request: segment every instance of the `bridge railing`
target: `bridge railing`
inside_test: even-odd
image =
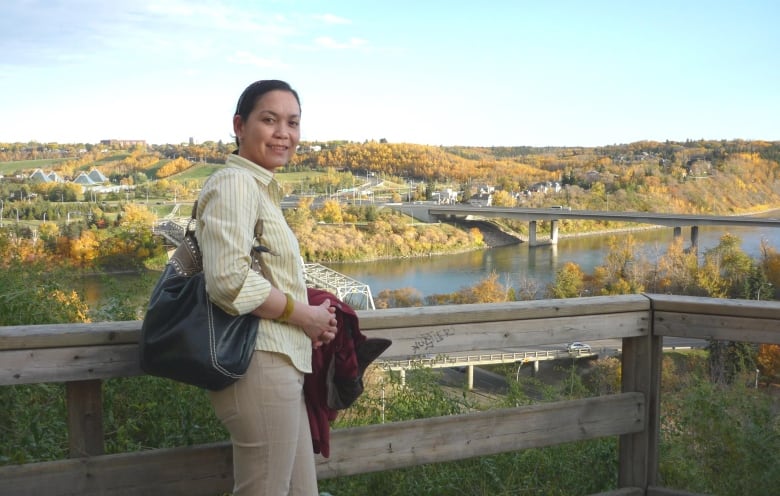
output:
[[[359,311],[361,328],[367,336],[388,336],[394,341],[386,356],[441,354],[617,338],[622,339],[622,390],[619,394],[458,415],[334,430],[331,439],[331,458],[317,458],[318,477],[322,479],[481,456],[609,436],[619,437],[618,487],[605,495],[682,495],[686,492],[658,486],[660,375],[663,336],[724,339],[780,344],[780,302],[749,301],[651,295],[629,295],[540,301]],[[0,384],[66,383],[70,459],[0,467],[0,494],[17,495],[139,495],[160,494],[215,495],[230,491],[233,482],[230,442],[104,455],[102,420],[102,380],[139,375],[137,353],[140,321],[86,324],[0,327]]]

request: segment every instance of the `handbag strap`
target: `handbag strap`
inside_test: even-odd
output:
[[[169,258],[169,263],[173,265],[177,274],[181,276],[190,277],[202,271],[202,254],[195,233],[195,229],[197,218],[197,206],[198,202],[196,199],[192,207],[191,217],[187,223],[182,241]],[[259,240],[262,234],[263,222],[259,217],[256,223],[254,232],[255,238],[254,242],[255,246],[249,251],[252,259],[252,267],[258,266],[260,274],[263,274],[263,264],[257,260],[256,254],[271,251],[259,244]]]

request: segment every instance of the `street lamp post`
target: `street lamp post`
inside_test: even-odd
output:
[[[0,200],[0,227],[3,227],[3,219],[4,205],[4,201],[2,200]]]

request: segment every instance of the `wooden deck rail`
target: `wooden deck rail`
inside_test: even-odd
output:
[[[443,417],[336,430],[332,433],[330,458],[317,458],[318,478],[322,479],[441,462],[608,436],[620,436],[618,488],[607,495],[682,496],[687,492],[657,486],[660,386],[663,335],[780,344],[780,302],[711,299],[647,294],[573,299],[359,311],[361,328],[367,336],[388,336],[394,341],[386,356],[441,354],[617,338],[623,339],[621,394]],[[0,467],[0,495],[140,495],[159,494],[214,495],[230,491],[232,484],[231,452],[229,442],[107,455],[103,454],[102,383],[103,379],[141,375],[136,354],[141,321],[103,323],[0,327],[0,385],[66,382],[70,459]]]

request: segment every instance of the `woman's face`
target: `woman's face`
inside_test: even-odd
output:
[[[238,115],[234,116],[234,131],[239,140],[239,155],[255,163],[272,172],[277,168],[287,164],[295,152],[300,139],[300,107],[294,95],[288,91],[280,90],[272,90],[257,100],[253,109],[246,122]]]

